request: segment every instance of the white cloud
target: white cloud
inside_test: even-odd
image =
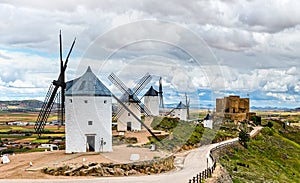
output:
[[[26,81],[22,81],[18,79],[12,82],[11,80],[8,84],[9,87],[14,87],[19,88],[17,87],[23,88],[27,87],[26,88],[34,87],[34,85],[30,82]]]
[[[249,1],[243,4],[239,18],[240,22],[244,24],[253,30],[257,31],[278,32],[284,29],[290,28],[295,26],[300,23],[299,19],[295,18],[300,16],[300,14],[297,9],[300,5],[299,1],[295,0],[289,0],[285,1],[281,0],[275,0],[271,3],[267,0],[256,0],[252,1]]]
[[[296,68],[294,67],[289,68],[285,69],[277,69],[273,68],[267,69],[256,69],[248,73],[242,73],[238,70],[234,68],[226,66],[221,66],[221,68],[225,82],[225,89],[230,91],[237,90],[237,91],[242,90],[249,91],[262,90],[267,92],[270,91],[275,92],[273,91],[280,92],[290,92],[291,88],[298,88],[297,82],[298,83],[299,74],[296,73]]]
[[[294,91],[297,92],[299,95],[300,89],[300,82],[298,82],[295,84]]]
[[[288,102],[296,102],[296,99],[294,95],[286,94],[288,93],[275,93],[269,92],[265,95],[277,98],[281,100],[281,101]]]
[[[9,86],[38,87],[47,88],[53,79],[57,79],[58,63],[58,30],[63,29],[64,52],[67,52],[68,46],[76,35],[77,40],[68,71],[68,79],[72,79],[84,71],[87,65],[91,65],[100,76],[115,72],[127,77],[128,80],[136,79],[147,71],[157,76],[163,75],[169,88],[180,88],[193,91],[197,88],[209,88],[213,90],[261,91],[282,101],[287,101],[283,93],[291,94],[300,91],[299,86],[300,30],[300,20],[294,17],[300,17],[298,9],[300,1],[294,0],[276,0],[271,3],[266,0],[241,1],[233,0],[229,1],[219,0],[208,1],[176,0],[170,2],[133,0],[129,1],[102,1],[80,0],[75,3],[71,0],[61,1],[38,2],[34,0],[20,1],[1,0],[0,5],[0,10],[3,17],[0,21],[0,77],[1,95],[7,95],[8,91],[19,93],[16,88],[6,88]],[[135,24],[135,26],[125,26],[131,22],[150,20],[162,20],[171,24]],[[98,42],[93,42],[98,38],[106,35],[106,39],[100,39],[99,46],[92,50],[86,49]],[[150,42],[136,43],[148,37],[165,43]],[[107,61],[103,62],[107,57],[102,58],[98,56],[108,56],[113,51],[118,53]],[[123,25],[122,32],[115,31],[119,25]],[[35,94],[42,95],[38,90],[30,89]],[[188,60],[197,63],[192,65]],[[120,46],[126,46],[119,51]],[[80,56],[85,57],[80,62]]]

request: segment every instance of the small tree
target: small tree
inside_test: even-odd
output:
[[[252,116],[251,120],[252,120],[255,125],[261,125],[261,117],[259,116]]]
[[[239,143],[245,147],[246,149],[247,147],[247,142],[251,141],[250,140],[250,137],[248,133],[244,130],[242,130],[239,134]]]
[[[273,127],[273,123],[269,121],[267,124],[267,127],[272,128]]]

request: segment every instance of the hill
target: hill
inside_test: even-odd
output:
[[[24,100],[16,101],[18,100],[14,100],[12,101],[0,101],[0,110],[5,111],[32,111],[39,110],[43,104],[44,103],[38,100]]]
[[[225,149],[221,152],[221,158],[219,159],[222,166],[226,168],[232,178],[233,182],[296,182],[300,180],[300,158],[299,160],[300,148],[299,142],[300,136],[300,129],[289,127],[283,128],[280,123],[272,121],[274,125],[272,128],[266,127],[261,132],[255,139],[251,139],[248,143],[247,149],[239,145],[232,146]]]

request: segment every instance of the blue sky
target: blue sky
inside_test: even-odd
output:
[[[159,76],[163,77],[166,101],[170,103],[176,103],[183,99],[186,91],[195,105],[202,104],[214,104],[215,98],[234,94],[251,97],[251,105],[260,106],[298,107],[300,99],[300,76],[299,72],[300,44],[300,2],[296,0],[237,0],[185,1],[177,0],[164,2],[160,1],[141,1],[137,0],[121,1],[103,1],[97,2],[89,0],[68,1],[0,0],[0,10],[1,14],[0,25],[0,100],[27,99],[33,98],[42,100],[52,80],[57,79],[59,67],[58,61],[58,36],[59,30],[63,31],[64,54],[67,54],[70,44],[76,36],[77,41],[68,66],[67,75],[68,80],[80,76],[87,66],[91,64],[93,70],[113,92],[119,93],[106,78],[113,71],[129,86],[133,86],[135,82],[147,72],[153,75],[152,85],[157,86]]]

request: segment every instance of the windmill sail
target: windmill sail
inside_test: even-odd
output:
[[[48,118],[54,103],[54,102],[51,103],[48,101],[53,100],[58,96],[54,94],[54,99],[50,99],[53,98],[52,94],[54,93],[55,88],[52,83],[49,88],[44,101],[41,109],[34,127],[35,131],[39,134],[43,133],[45,124],[46,124]]]
[[[35,130],[39,137],[41,136],[41,135],[44,131],[44,127],[47,121],[53,106],[55,100],[58,94],[57,93],[59,88],[61,88],[61,97],[60,95],[61,101],[61,105],[60,103],[61,109],[61,123],[63,123],[64,115],[64,100],[65,102],[64,95],[64,91],[66,86],[65,81],[65,73],[67,66],[68,60],[74,46],[76,39],[74,39],[66,59],[65,63],[63,63],[62,56],[62,42],[61,31],[59,36],[60,50],[60,73],[58,79],[53,81],[47,93],[45,98],[44,103],[41,109],[36,122],[35,125]]]
[[[160,107],[163,108],[164,108],[163,93],[162,83],[162,79],[160,76],[159,83],[159,90],[158,94],[159,92],[160,103]]]
[[[143,76],[135,86],[133,89],[128,88],[114,73],[111,73],[108,78],[122,93],[123,91],[123,94],[121,98],[120,97],[120,101],[125,102],[133,102],[138,104],[136,105],[135,105],[140,111],[144,112],[144,114],[148,116],[152,114],[151,113],[150,111],[145,105],[141,106],[142,102],[141,101],[137,96],[145,87],[150,81],[151,81],[152,77],[149,73],[146,73],[145,76]],[[122,108],[120,108],[116,114],[117,117],[121,115],[123,112]]]
[[[149,109],[144,105],[142,107],[142,103],[140,100],[137,96],[151,80],[152,79],[151,75],[147,73],[145,76],[140,79],[133,89],[128,88],[114,73],[111,73],[108,78],[115,86],[119,88],[119,90],[124,93],[123,94],[120,99],[116,97],[116,96],[112,94],[113,98],[115,98],[119,104],[120,108],[116,114],[118,118],[119,117],[121,117],[117,115],[122,115],[123,112],[126,111],[132,115],[136,121],[137,121],[144,127],[145,127],[150,134],[157,140],[160,141],[157,137],[150,129],[150,128],[141,121],[140,116],[139,117],[133,112],[129,109],[128,104],[132,103],[136,104],[132,106],[134,106],[140,111],[145,113],[143,114],[148,116],[152,114],[151,113]]]
[[[122,107],[132,115],[136,120],[140,122],[142,126],[146,128],[149,133],[159,142],[163,145],[160,139],[151,131],[149,127],[142,122],[127,106],[114,95],[112,93],[113,99],[114,97],[121,106],[122,104]]]
[[[187,119],[190,119],[190,97],[189,99],[186,93],[185,94],[186,101],[187,115]]]

